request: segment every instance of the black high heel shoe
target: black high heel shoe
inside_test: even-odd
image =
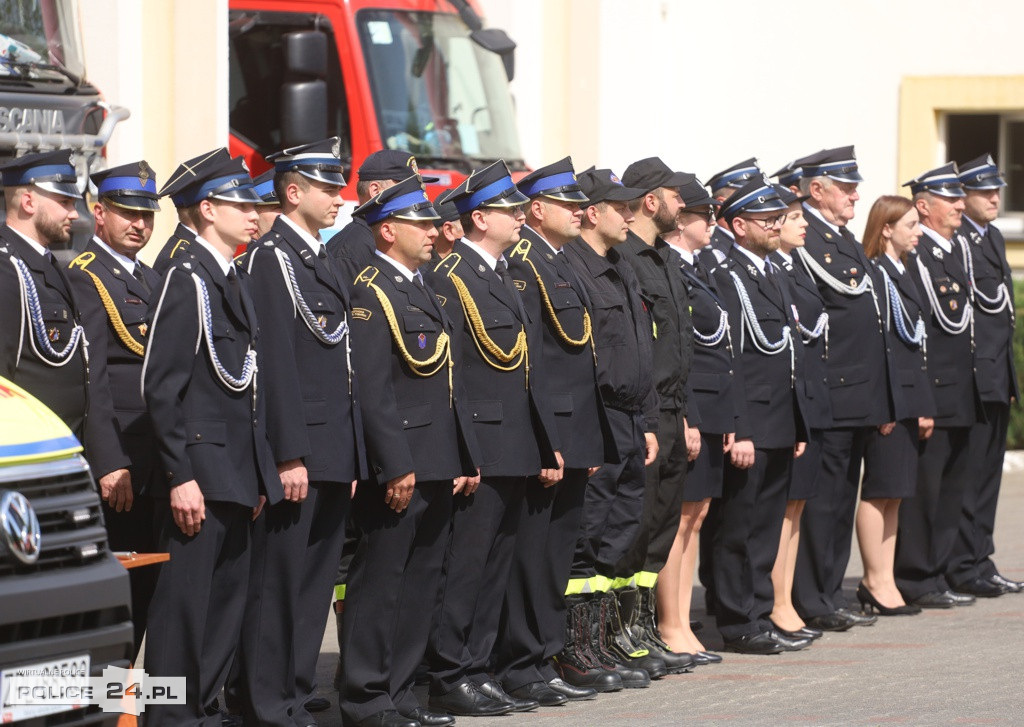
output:
[[[861,605],[862,611],[869,614],[875,612],[882,616],[890,616],[913,615],[920,614],[922,609],[918,606],[909,604],[897,607],[887,607],[882,605],[865,586],[862,582],[858,584],[856,595]]]

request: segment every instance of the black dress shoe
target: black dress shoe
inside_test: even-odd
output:
[[[514,708],[510,705],[484,695],[472,682],[465,682],[444,695],[431,695],[428,699],[428,708],[434,711],[439,711],[461,716],[496,716],[510,713]]]
[[[956,603],[951,594],[935,592],[930,592],[911,600],[911,603],[925,609],[947,609],[955,607]]]
[[[867,614],[853,611],[845,608],[837,609],[838,613],[851,620],[854,626],[872,626],[877,622],[878,616],[871,614]]]
[[[706,664],[710,664],[721,663],[724,658],[720,655],[712,652],[704,651],[695,653],[694,657],[698,656],[705,661]]]
[[[815,640],[821,637],[823,634],[822,630],[805,627],[795,630],[787,630],[783,629],[772,622],[775,631],[785,637],[792,640],[806,639]]]
[[[954,594],[968,594],[982,598],[992,598],[997,597],[1009,592],[1006,588],[993,582],[989,579],[977,578],[958,585],[953,588]]]
[[[568,683],[560,678],[557,677],[547,682],[547,686],[551,689],[565,696],[569,700],[578,701],[594,699],[597,695],[597,690],[593,688],[575,686]]]
[[[408,712],[399,712],[405,717],[418,723],[424,727],[445,727],[455,724],[455,718],[448,714],[440,713],[431,711],[423,707],[418,707]]]
[[[828,614],[806,618],[806,625],[816,630],[824,631],[837,632],[845,631],[851,628],[855,625],[855,621],[842,611],[838,611]]]
[[[321,697],[312,697],[305,702],[304,707],[307,712],[312,713],[316,713],[325,711],[329,709],[331,705],[330,701],[328,699]]]
[[[780,642],[769,630],[760,633],[742,636],[738,638],[724,641],[724,646],[726,650],[744,654],[762,655],[777,654],[787,649]]]
[[[997,585],[1004,587],[1009,593],[1017,593],[1024,592],[1024,582],[1011,580],[998,573],[995,573],[987,578],[989,581]]]
[[[560,706],[564,704],[568,701],[568,697],[564,694],[549,687],[547,683],[542,681],[538,681],[530,683],[511,691],[508,693],[511,697],[522,700],[535,702],[544,707]]]
[[[808,647],[812,644],[813,640],[805,637],[791,637],[783,635],[776,630],[772,630],[770,634],[773,639],[781,645],[784,651],[798,651]]]
[[[396,710],[386,710],[381,712],[376,713],[357,722],[357,727],[421,727],[418,721],[412,720],[402,715]]]
[[[976,603],[976,597],[968,594],[956,593],[950,590],[943,591],[943,595],[952,598],[955,606],[968,606]]]
[[[477,689],[485,696],[510,706],[514,712],[522,712],[536,710],[539,706],[539,701],[532,699],[528,699],[515,697],[505,692],[499,683],[492,679],[481,685],[477,685]]]

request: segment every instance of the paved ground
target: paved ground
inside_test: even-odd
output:
[[[927,611],[919,616],[881,619],[876,626],[826,635],[807,651],[773,656],[726,655],[722,664],[703,667],[690,674],[666,677],[645,690],[628,690],[587,702],[491,719],[459,718],[462,727],[517,727],[521,725],[595,726],[708,724],[903,725],[1024,725],[1024,594],[1011,594],[950,611]],[[1024,581],[1024,471],[1006,475],[997,526],[997,561],[1006,576]],[[319,668],[322,695],[331,698],[333,709],[318,716],[321,727],[340,727],[336,693],[329,689],[338,653],[333,619],[325,636]],[[862,570],[858,558],[849,567],[846,584],[851,596]],[[701,612],[708,647],[721,645],[712,622]]]

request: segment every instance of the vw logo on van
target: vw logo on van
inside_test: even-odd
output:
[[[28,499],[17,491],[0,491],[0,536],[10,552],[23,564],[30,565],[35,563],[40,553],[41,529],[37,516]]]

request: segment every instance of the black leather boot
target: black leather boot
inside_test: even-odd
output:
[[[570,685],[591,688],[599,692],[611,692],[621,690],[623,686],[622,678],[613,669],[607,669],[591,658],[586,647],[589,637],[586,624],[588,609],[584,595],[567,597],[568,611],[565,632],[565,643],[562,650],[555,658],[556,667],[562,679]]]
[[[614,591],[603,594],[602,600],[605,605],[604,611],[607,648],[618,663],[645,670],[652,680],[666,676],[667,670],[664,661],[650,654],[649,650],[634,642],[628,628],[629,620],[636,606],[636,595],[635,588],[630,594],[629,589]]]
[[[639,587],[638,592],[638,606],[636,610],[636,616],[630,626],[630,632],[633,637],[634,642],[648,649],[650,653],[664,661],[669,674],[678,674],[690,672],[696,665],[693,655],[685,652],[675,652],[663,641],[657,628],[656,595],[653,588]]]

